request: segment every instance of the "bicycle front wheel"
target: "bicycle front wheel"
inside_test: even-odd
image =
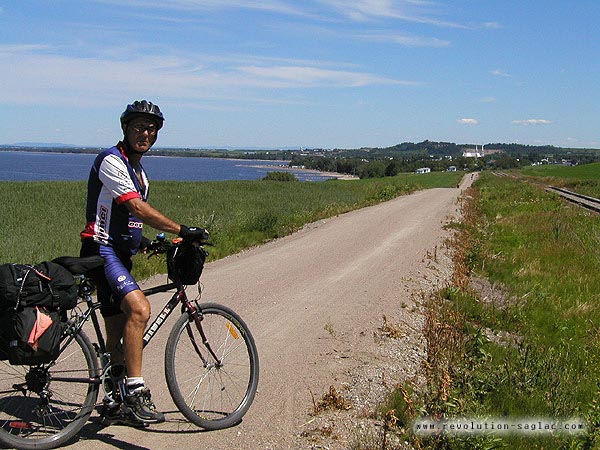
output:
[[[11,448],[26,449],[49,449],[63,445],[80,431],[92,412],[98,395],[99,384],[92,381],[97,373],[97,358],[92,345],[84,332],[79,332],[55,361],[49,364],[34,366],[22,366],[10,365],[8,361],[0,361],[0,441]],[[66,334],[63,339],[69,339]]]
[[[247,326],[235,312],[224,306],[212,303],[200,304],[201,319],[199,327],[188,314],[183,314],[178,320],[170,333],[165,352],[165,371],[167,384],[174,402],[183,415],[193,423],[206,429],[213,430],[230,427],[239,423],[253,401],[257,389],[259,374],[258,354],[254,340]]]

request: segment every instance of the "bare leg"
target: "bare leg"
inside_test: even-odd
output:
[[[141,290],[136,290],[127,294],[122,301],[121,308],[124,311],[126,318],[123,329],[123,355],[128,377],[142,377],[142,369],[143,336],[150,316],[151,310],[150,304]]]
[[[104,318],[106,333],[106,346],[107,350],[111,355],[111,360],[113,364],[123,364],[124,360],[122,346],[118,344],[123,336],[123,332],[127,318],[126,314],[123,313]]]

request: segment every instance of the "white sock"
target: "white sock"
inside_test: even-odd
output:
[[[143,377],[128,377],[126,382],[127,390],[129,394],[136,394],[140,392],[144,389],[145,385],[145,383]]]

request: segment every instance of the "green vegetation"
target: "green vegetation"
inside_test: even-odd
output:
[[[543,437],[526,435],[459,437],[441,436],[425,437],[411,436],[419,448],[442,449],[500,448],[521,449],[543,448],[562,449],[572,448],[589,449],[600,447],[600,419],[598,375],[600,371],[600,280],[597,275],[600,269],[600,225],[597,215],[568,204],[534,184],[512,177],[498,177],[485,172],[463,205],[464,221],[455,225],[456,231],[452,244],[455,251],[455,271],[453,284],[430,299],[425,334],[428,342],[427,389],[413,397],[421,416],[439,417],[528,418],[568,419],[581,418],[587,420],[587,434],[575,436],[559,433]],[[583,181],[588,168],[569,168],[543,169],[542,176],[571,174]],[[472,278],[488,279],[480,288],[473,288]],[[524,172],[539,174],[537,167]],[[599,177],[593,169],[591,177]]]
[[[207,227],[216,246],[210,249],[212,259],[217,259],[261,243],[290,233],[307,223],[387,200],[419,189],[455,186],[462,175],[458,172],[420,175],[410,174],[381,179],[345,181],[334,180],[312,183],[269,181],[186,182],[152,182],[150,203],[168,216],[187,224]],[[86,186],[84,182],[0,182],[0,204],[4,205],[0,219],[0,262],[37,262],[63,255],[78,255],[80,245],[79,233],[84,227]],[[137,256],[135,275],[141,278],[164,271],[163,263],[157,258],[149,259]],[[145,235],[153,237],[153,229],[145,228]]]
[[[549,165],[530,167],[522,169],[520,173],[528,177],[535,177],[538,181],[542,181],[549,184],[561,187],[589,196],[600,198],[600,163],[593,163],[573,167],[558,165]]]
[[[448,170],[452,165],[460,170],[511,169],[529,166],[534,163],[555,163],[586,164],[600,160],[600,149],[569,149],[550,146],[531,146],[516,144],[493,143],[485,145],[487,154],[483,157],[463,157],[463,151],[473,149],[473,145],[426,141],[416,143],[404,143],[385,148],[365,148],[350,150],[336,150],[330,151],[314,150],[302,152],[292,152],[290,164],[320,170],[352,174],[362,178],[393,176],[402,172],[412,172],[421,167],[428,167],[435,172]]]
[[[261,179],[264,181],[270,181],[297,182],[298,180],[294,174],[287,172],[280,171],[276,171],[274,172],[269,172],[266,176]]]
[[[550,164],[587,164],[600,161],[600,150],[585,148],[564,148],[547,145],[535,146],[501,143],[485,143],[486,154],[482,157],[463,157],[463,152],[474,148],[474,144],[459,144],[426,140],[418,143],[406,142],[385,148],[369,147],[354,149],[314,149],[248,150],[172,148],[153,148],[153,155],[192,157],[224,158],[289,161],[289,166],[301,166],[311,169],[355,175],[361,178],[378,178],[394,176],[400,173],[411,173],[422,167],[428,167],[434,172],[446,171],[451,167],[470,171],[487,169],[502,170],[522,168],[543,162]],[[97,148],[53,147],[43,146],[43,152],[60,152],[95,153],[99,152]],[[19,151],[40,151],[37,147],[20,147],[0,146],[0,150]]]

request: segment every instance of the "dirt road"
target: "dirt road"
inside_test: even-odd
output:
[[[414,305],[415,293],[442,284],[448,273],[448,261],[442,254],[447,233],[442,226],[457,216],[456,200],[461,189],[432,189],[309,225],[293,235],[208,265],[202,279],[204,286],[203,300],[213,300],[230,306],[242,316],[253,331],[260,354],[261,374],[258,393],[250,410],[239,427],[215,432],[204,432],[188,425],[177,412],[168,395],[163,373],[163,351],[168,331],[175,318],[171,318],[146,350],[145,375],[159,409],[166,412],[167,422],[142,431],[120,426],[101,427],[95,419],[86,425],[81,440],[71,448],[96,450],[108,448],[146,449],[192,448],[215,449],[259,449],[310,448],[316,423],[312,415],[313,399],[318,400],[333,384],[338,390],[362,383],[363,389],[355,396],[365,409],[372,400],[358,399],[367,384],[367,391],[374,392],[378,386],[389,385],[416,376],[424,352],[420,334],[423,320],[419,306]],[[395,351],[382,354],[378,330],[383,324],[384,314],[390,323],[401,324],[403,337],[398,338]],[[151,300],[156,312],[165,298],[157,296]],[[461,187],[470,183],[470,174]],[[338,448],[345,448],[342,438]]]

